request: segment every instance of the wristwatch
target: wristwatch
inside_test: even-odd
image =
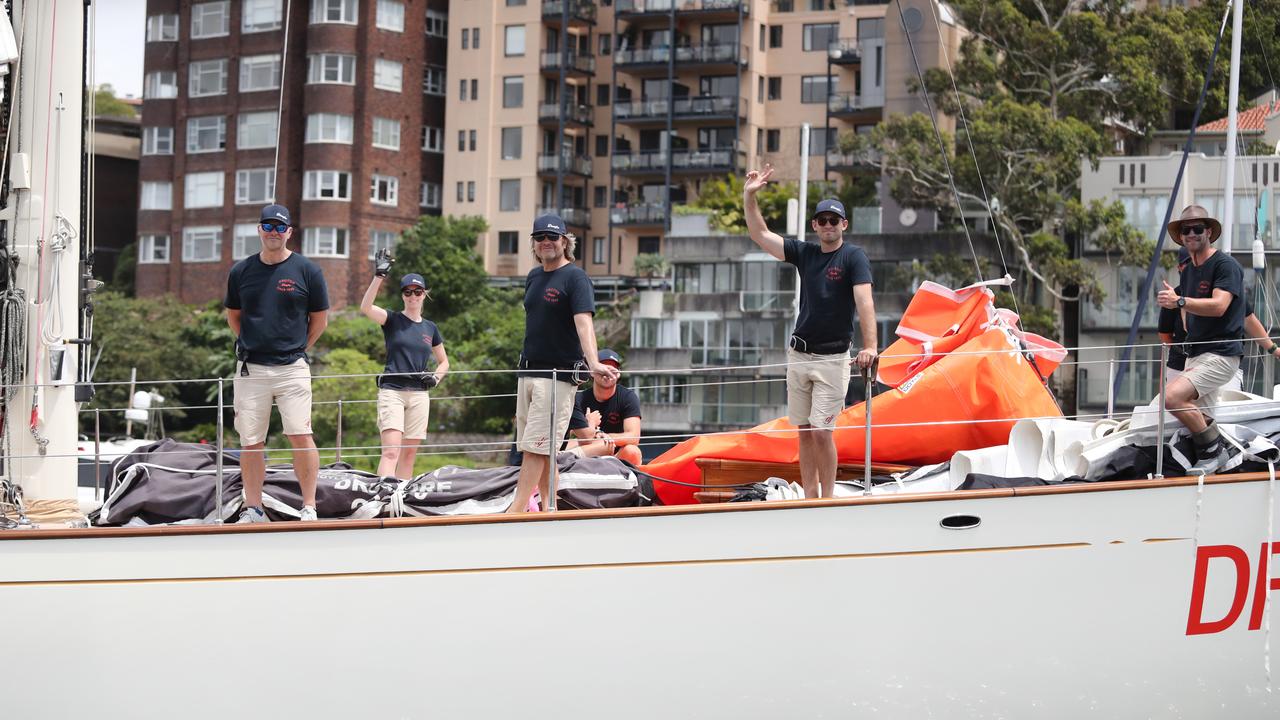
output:
[[[1183,297],[1179,296],[1176,302],[1177,308],[1184,308],[1187,300]]]

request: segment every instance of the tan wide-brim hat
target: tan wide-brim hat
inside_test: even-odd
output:
[[[1184,244],[1182,238],[1181,229],[1182,223],[1196,221],[1205,223],[1209,231],[1211,243],[1216,241],[1222,234],[1221,223],[1216,219],[1211,217],[1204,207],[1192,204],[1184,209],[1179,219],[1169,223],[1167,229],[1171,239],[1180,246]]]

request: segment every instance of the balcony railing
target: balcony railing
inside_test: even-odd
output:
[[[828,107],[831,113],[856,113],[878,108],[883,106],[883,100],[879,98],[866,96],[851,92],[841,92],[828,95]]]
[[[565,118],[566,122],[575,122],[580,124],[591,125],[593,121],[592,107],[588,105],[576,105],[571,103],[567,106]],[[557,120],[560,116],[560,105],[556,102],[544,103],[539,105],[539,120]]]
[[[747,57],[748,50],[744,44],[736,43],[707,43],[674,47],[675,62],[689,64],[736,63]],[[621,67],[644,65],[666,64],[671,60],[673,47],[665,46],[646,48],[622,49],[615,52],[614,60]]]
[[[615,153],[611,160],[613,169],[617,171],[643,171],[647,170],[660,171],[665,169],[667,162],[667,152],[659,150],[660,151],[643,151],[635,153]]]
[[[610,211],[611,222],[616,225],[660,225],[665,224],[667,216],[667,208],[662,203],[637,205],[621,208],[615,208]]]
[[[829,43],[828,50],[831,61],[835,63],[851,63],[860,61],[861,57],[860,51],[858,47],[858,42],[856,38],[842,38]]]
[[[869,168],[878,167],[882,158],[882,154],[879,150],[871,149],[858,152],[844,153],[835,148],[826,152],[826,162],[828,167],[834,169],[855,168],[862,167]]]
[[[554,213],[559,215],[568,225],[582,227],[586,227],[590,225],[590,211],[585,208],[562,208],[558,209],[545,207],[541,207],[536,210],[537,216]]]
[[[679,170],[704,170],[709,171],[718,170],[731,171],[741,169],[738,160],[741,156],[739,152],[731,148],[721,148],[705,150],[684,150],[672,152],[672,168]]]
[[[594,3],[581,0],[569,0],[569,12],[570,18],[594,23],[597,17],[597,7]],[[552,19],[563,17],[565,0],[545,0],[542,4],[542,17]]]
[[[649,120],[665,118],[670,104],[673,116],[680,118],[689,118],[723,116],[733,117],[745,115],[745,100],[739,97],[709,96],[667,98],[614,104],[614,116],[619,120]]]
[[[538,158],[538,172],[554,172],[561,171],[586,176],[592,176],[592,163],[589,157],[564,153],[559,155],[549,154],[541,154]]]
[[[615,0],[615,12],[624,15],[638,15],[666,13],[674,9],[678,12],[694,12],[698,11],[707,12],[716,11],[749,12],[750,7],[749,3],[742,0]]]
[[[569,53],[567,69],[590,74],[595,72],[595,57],[587,55],[580,55],[576,53]],[[541,53],[541,68],[545,70],[559,70],[564,59],[564,55],[557,51],[551,51]]]

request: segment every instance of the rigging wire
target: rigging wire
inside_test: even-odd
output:
[[[277,132],[275,152],[273,163],[273,181],[271,197],[271,202],[276,203],[276,192],[280,184],[279,167],[280,141],[283,124],[283,107],[286,82],[285,84],[288,46],[290,34],[291,8],[292,0],[286,0],[283,35],[281,50],[280,85],[278,97],[277,124]]]

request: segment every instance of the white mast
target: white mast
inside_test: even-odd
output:
[[[1224,207],[1222,211],[1222,219],[1223,231],[1222,248],[1228,252],[1232,250],[1236,148],[1238,129],[1238,106],[1240,51],[1241,44],[1244,1],[1236,0],[1232,7],[1233,14],[1231,52],[1230,61],[1228,123],[1225,160],[1226,164],[1226,179],[1224,193]]]

